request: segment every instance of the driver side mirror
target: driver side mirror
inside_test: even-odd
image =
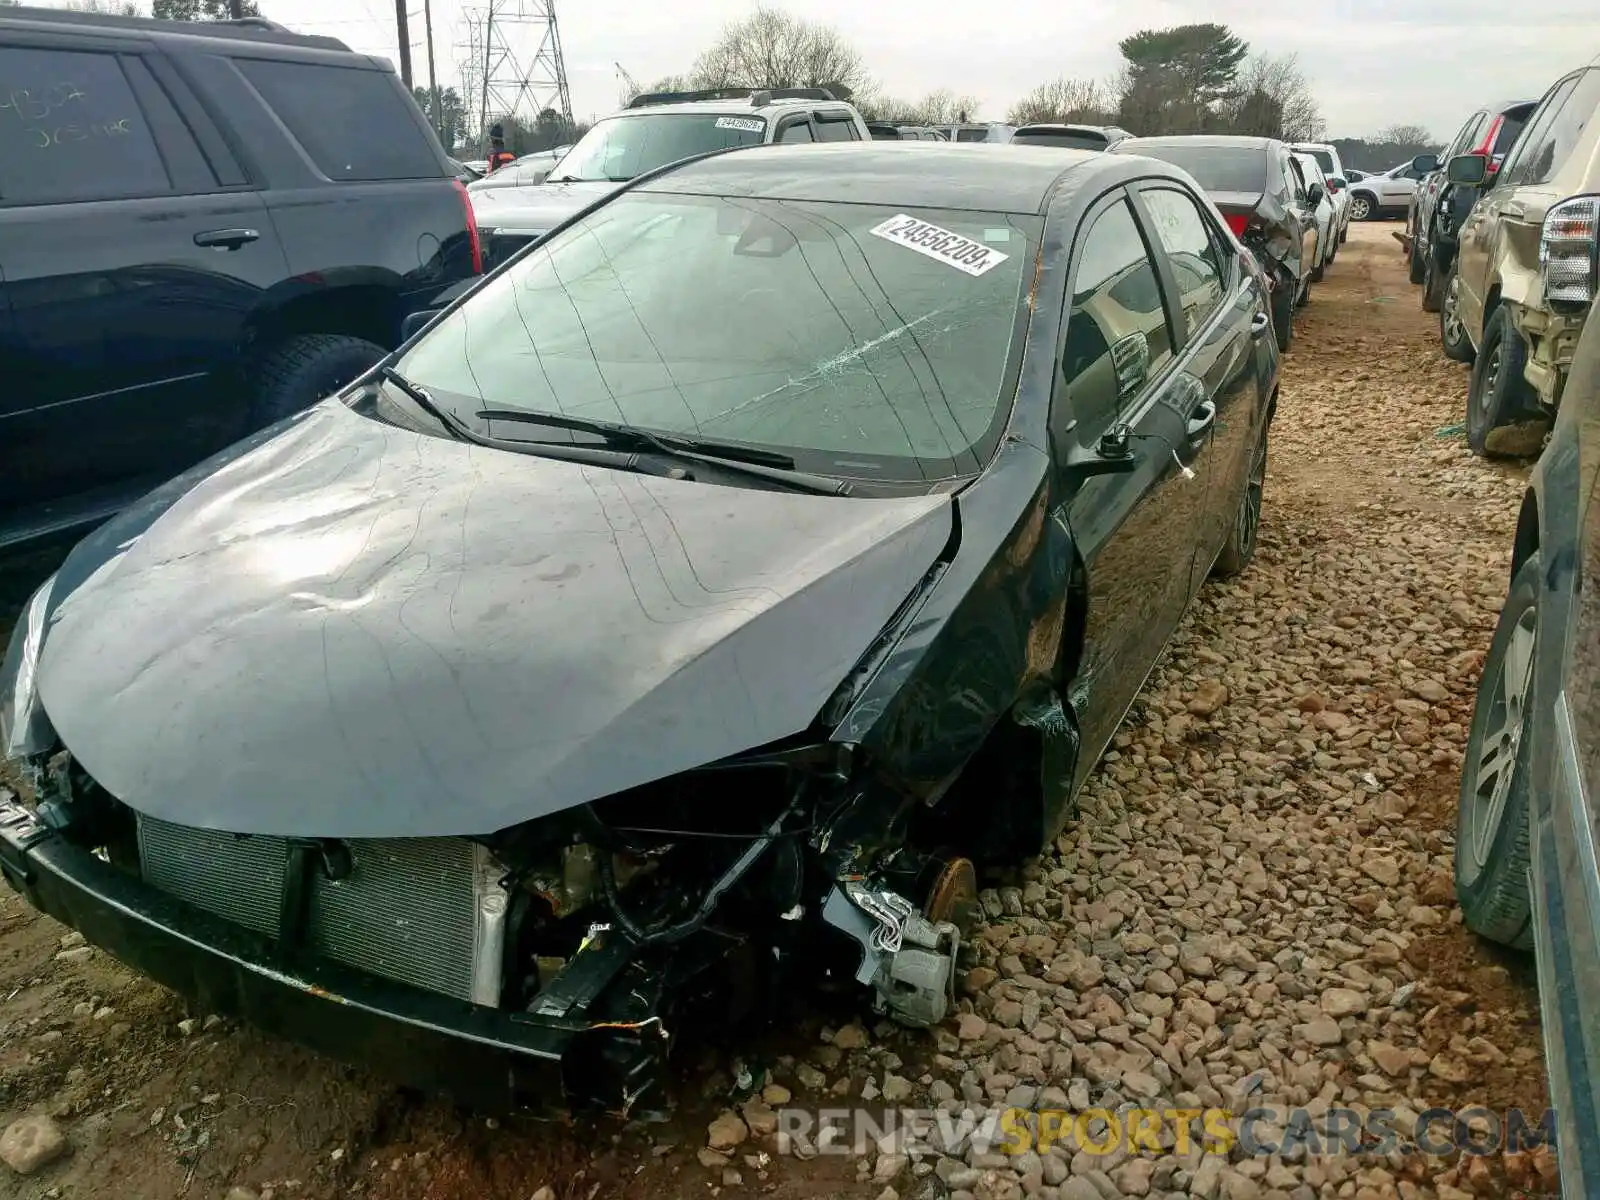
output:
[[[1132,446],[1132,430],[1128,425],[1120,423],[1111,426],[1100,438],[1096,446],[1089,448],[1074,444],[1068,451],[1063,465],[1069,477],[1076,481],[1100,476],[1132,473],[1137,469],[1140,461]]]
[[[1315,207],[1320,204],[1325,195],[1325,191],[1322,184],[1314,182],[1308,186],[1308,200],[1311,206]]]
[[[416,311],[409,314],[403,319],[400,331],[400,339],[402,343],[409,341],[436,317],[443,310],[439,308],[430,308]]]
[[[1447,165],[1446,174],[1450,182],[1471,186],[1480,186],[1488,179],[1488,156],[1480,154],[1464,154],[1452,157]]]
[[[1438,169],[1439,161],[1437,154],[1426,153],[1414,157],[1410,164],[1413,170],[1423,174],[1430,173]]]

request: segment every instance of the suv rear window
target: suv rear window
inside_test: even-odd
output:
[[[297,139],[320,171],[335,181],[368,181],[443,177],[446,173],[391,75],[382,71],[294,62],[236,59],[236,66]]]
[[[1296,153],[1306,155],[1315,160],[1325,175],[1330,176],[1335,173],[1335,168],[1333,156],[1328,150],[1311,149],[1309,150],[1295,150]]]
[[[111,54],[0,47],[0,204],[56,203],[167,194],[173,185],[119,60]]]

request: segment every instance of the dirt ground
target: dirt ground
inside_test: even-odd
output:
[[[530,1200],[544,1186],[559,1200],[597,1197],[879,1197],[884,1183],[862,1179],[845,1159],[763,1158],[753,1140],[724,1168],[697,1162],[707,1122],[727,1095],[737,1058],[767,1063],[781,1080],[799,1058],[815,1054],[825,1019],[837,1024],[853,1014],[834,997],[817,998],[814,1012],[782,1033],[687,1053],[679,1116],[666,1126],[500,1124],[416,1095],[228,1023],[191,1024],[180,1001],[33,914],[17,896],[0,892],[0,1127],[29,1112],[52,1113],[67,1133],[72,1153],[29,1179],[0,1170],[0,1198],[223,1198],[231,1187],[276,1199],[372,1196],[383,1200]],[[1526,469],[1465,461],[1444,483],[1420,481],[1419,464],[1448,461],[1451,473],[1460,454],[1465,373],[1439,355],[1434,319],[1421,312],[1388,223],[1354,227],[1300,323],[1285,364],[1263,536],[1265,554],[1285,554],[1344,520],[1380,523],[1399,543],[1415,537],[1430,520],[1467,530],[1490,581],[1503,566],[1515,514],[1515,483]],[[1438,926],[1422,931],[1406,952],[1437,1002],[1467,1013],[1469,1025],[1505,1051],[1504,1061],[1457,1088],[1430,1080],[1437,1104],[1455,1099],[1501,1108],[1545,1106],[1532,960],[1500,954],[1463,932],[1451,895],[1430,900],[1453,915]],[[1445,862],[1452,842],[1457,764],[1438,760],[1423,786],[1411,785],[1404,836]],[[0,577],[0,627],[51,565],[52,551],[13,565]],[[1461,634],[1462,651],[1486,646],[1493,614],[1475,592],[1477,625]],[[908,1062],[932,1059],[934,1039],[908,1033],[890,1035]],[[1420,1044],[1443,1050],[1459,1025],[1421,1019]],[[902,1194],[941,1194],[932,1176],[903,1185]],[[1458,697],[1468,696],[1476,669],[1470,661]],[[1375,403],[1398,388],[1405,403]]]

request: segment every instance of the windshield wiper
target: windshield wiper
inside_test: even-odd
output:
[[[385,364],[379,368],[379,375],[441,425],[450,436],[456,440],[487,444],[482,437],[474,432],[456,417],[436,404],[428,393],[392,367]]]
[[[792,457],[776,452],[656,433],[635,427],[558,414],[517,410],[487,409],[476,414],[479,419],[537,425],[593,434],[612,447],[649,451],[676,461],[699,462],[717,469],[783,484],[798,490],[827,495],[849,496],[854,490],[849,482],[795,469]]]

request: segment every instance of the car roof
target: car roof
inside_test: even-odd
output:
[[[1103,152],[1008,144],[950,143],[919,145],[898,141],[770,146],[757,153],[734,151],[690,159],[639,185],[641,190],[709,195],[745,195],[808,201],[839,201],[872,205],[1038,214],[1059,182],[1073,188],[1094,179],[1117,179],[1160,173],[1182,180],[1182,175],[1168,165],[1108,158]]]
[[[1014,132],[1021,133],[1025,131],[1077,132],[1084,131],[1098,133],[1114,133],[1123,131],[1114,126],[1083,123],[1038,122],[1020,126]]]
[[[60,25],[64,24],[148,36],[166,34],[236,40],[260,44],[273,44],[354,53],[346,43],[330,36],[299,34],[280,24],[261,17],[247,17],[235,20],[198,21],[160,20],[146,17],[52,8],[20,6],[0,7],[0,21]]]
[[[1488,111],[1503,115],[1513,110],[1524,107],[1534,107],[1540,102],[1536,99],[1519,99],[1500,101],[1490,106]]]
[[[1330,151],[1337,155],[1338,151],[1337,147],[1330,143],[1302,142],[1290,143],[1290,149],[1304,151],[1324,150]]]
[[[1278,139],[1251,136],[1215,135],[1162,135],[1158,136],[1130,138],[1116,148],[1124,153],[1137,154],[1139,145],[1188,145],[1217,148],[1238,148],[1266,150],[1281,143]]]

